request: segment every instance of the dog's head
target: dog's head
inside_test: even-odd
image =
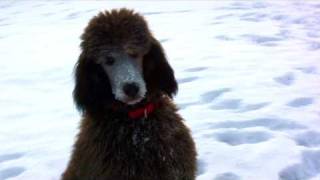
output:
[[[171,97],[177,90],[177,83],[174,76],[174,72],[167,61],[163,50],[159,42],[154,38],[149,30],[146,22],[142,16],[130,10],[124,9],[101,12],[92,19],[81,37],[82,40],[81,45],[82,50],[75,69],[75,78],[74,99],[79,109],[83,111],[93,111],[110,106],[114,102],[120,102],[126,105],[132,105],[153,94],[164,93]]]

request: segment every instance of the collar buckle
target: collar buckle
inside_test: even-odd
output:
[[[148,115],[147,108],[145,108],[144,111],[144,118],[147,119]]]

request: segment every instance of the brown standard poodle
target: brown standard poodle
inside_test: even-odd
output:
[[[178,89],[173,70],[166,59],[164,52],[160,44],[152,35],[143,17],[137,13],[127,9],[116,10],[101,12],[90,21],[82,36],[81,48],[82,52],[76,65],[75,74],[74,100],[78,108],[82,113],[80,132],[77,138],[69,164],[62,176],[62,180],[194,180],[196,169],[196,154],[195,145],[189,130],[185,125],[182,118],[177,114],[177,109],[173,102],[172,97]]]

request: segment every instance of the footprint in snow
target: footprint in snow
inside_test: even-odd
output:
[[[302,159],[300,163],[292,165],[282,170],[279,174],[279,180],[306,180],[311,178],[319,174],[320,174],[320,151],[318,150],[314,150],[312,151],[304,151],[302,154]]]
[[[10,7],[12,5],[10,4],[4,4],[6,5],[2,5],[1,4],[0,9],[4,9]]]
[[[289,31],[291,30],[284,29],[280,30],[280,32],[275,35],[282,37],[283,39],[287,39],[290,38],[290,37],[292,33]]]
[[[188,9],[184,10],[180,10],[168,12],[171,13],[185,13],[192,12],[192,10],[191,9]]]
[[[227,109],[237,109],[241,106],[242,100],[240,99],[227,99],[229,100],[225,100],[211,106],[210,108],[218,110]]]
[[[276,36],[264,36],[252,34],[244,34],[240,36],[247,40],[252,42],[253,43],[264,46],[276,46],[278,42],[284,40],[281,36],[281,38]]]
[[[0,170],[0,180],[4,180],[6,179],[15,177],[19,175],[25,171],[26,169],[23,167],[11,167],[9,168],[8,168]]]
[[[308,43],[310,44],[309,45],[308,49],[313,51],[320,50],[320,42],[312,41]]]
[[[216,140],[226,143],[232,146],[235,146],[245,144],[256,144],[262,142],[267,141],[272,138],[272,135],[269,133],[261,131],[251,131],[253,132],[245,131],[233,130],[229,130],[224,132],[218,133],[216,133],[212,136],[214,136]]]
[[[21,153],[10,153],[12,154],[8,154],[0,155],[0,165],[3,161],[4,162],[17,159],[23,156],[25,154]]]
[[[225,172],[227,173],[222,173],[217,175],[214,179],[215,180],[239,180],[243,179],[239,176],[231,172]]]
[[[217,98],[221,96],[226,93],[231,91],[231,88],[223,88],[221,89],[209,91],[205,93],[201,94],[201,102],[204,103],[209,103],[213,101]]]
[[[320,10],[320,4],[315,4],[314,6],[315,8],[319,8]]]
[[[177,80],[178,83],[181,84],[191,82],[199,78],[194,76],[192,77],[182,78]]]
[[[238,111],[241,112],[245,112],[258,110],[263,108],[269,105],[271,103],[267,102],[261,102],[263,103],[251,104],[245,105]]]
[[[289,17],[289,16],[281,14],[278,14],[271,17],[272,20],[283,21],[288,19]]]
[[[300,97],[302,98],[297,98],[289,102],[287,105],[293,107],[299,107],[306,106],[312,104],[314,100],[312,99],[314,98],[304,97]]]
[[[274,78],[274,81],[283,85],[288,85],[286,86],[292,85],[295,79],[295,77],[293,73],[291,72],[289,72],[281,76],[277,77]]]
[[[257,2],[253,4],[252,7],[254,8],[258,8],[259,9],[268,7],[268,4],[267,4],[263,2]]]
[[[6,21],[7,18],[0,18],[0,22]]]
[[[306,22],[304,17],[300,17],[298,18],[292,19],[291,22],[293,24],[305,24]]]
[[[294,138],[297,144],[302,146],[309,147],[313,147],[320,146],[320,132],[310,131],[306,131],[308,132],[305,132],[301,134],[299,134]]]
[[[280,131],[284,130],[301,129],[305,129],[306,127],[293,121],[285,119],[269,118],[260,118],[256,119],[243,121],[228,121],[217,123],[215,123],[208,126],[211,128],[216,128],[214,129],[221,128],[235,128],[239,129],[255,127],[263,127],[267,128],[271,130],[276,130]]]
[[[152,15],[162,14],[166,12],[154,11],[156,12],[147,12],[141,13],[145,16]]]
[[[244,21],[259,22],[265,20],[265,19],[267,16],[266,14],[260,13],[246,13],[240,16],[240,20]]]
[[[230,13],[226,14],[225,14],[215,17],[216,20],[219,20],[232,17],[235,16],[234,14]]]
[[[253,8],[249,6],[249,5],[237,2],[235,3],[233,3],[227,6],[221,7],[217,9],[226,10],[247,10]]]
[[[310,67],[301,67],[296,69],[299,70],[304,73],[307,74],[316,74],[317,70],[317,68],[313,66],[308,66]]]
[[[69,14],[68,14],[66,18],[66,19],[71,20],[76,18],[79,17],[79,16],[81,12],[74,12]]]
[[[219,110],[228,109],[230,110],[239,109],[238,113],[239,112],[245,112],[258,110],[263,108],[270,104],[269,102],[265,102],[253,104],[243,104],[241,99],[230,99],[222,101],[210,106],[211,109]],[[210,91],[205,93],[201,95],[201,102],[204,103],[209,103],[213,101],[224,93],[229,91],[231,89],[219,89],[221,90]],[[198,102],[186,102],[188,103],[184,103],[178,104],[178,107],[181,109],[187,108],[186,107],[198,104]]]
[[[208,69],[207,67],[196,67],[194,68],[190,68],[183,71],[187,72],[197,72],[202,71]]]
[[[320,35],[320,33],[316,30],[312,30],[308,32],[307,35],[308,37],[313,38],[318,38]]]
[[[95,11],[95,9],[90,9],[85,11],[81,11],[73,12],[68,14],[65,19],[70,20],[72,20],[80,17],[81,15],[92,12],[93,11]]]

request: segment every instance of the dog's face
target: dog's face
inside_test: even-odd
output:
[[[85,111],[99,111],[99,109],[107,107],[117,100],[125,105],[133,105],[139,102],[147,96],[158,93],[164,93],[171,97],[177,90],[177,85],[173,71],[166,59],[162,48],[159,42],[151,35],[146,22],[142,16],[126,9],[108,11],[99,14],[92,19],[87,26],[83,35],[81,44],[82,52],[77,63],[75,71],[75,80],[74,99],[79,109]]]
[[[132,105],[137,103],[141,101],[144,97],[146,93],[146,85],[143,76],[143,54],[140,52],[135,52],[129,49],[127,51],[119,49],[115,50],[108,50],[102,51],[97,60],[97,63],[101,66],[108,77],[112,92],[116,100],[120,101],[126,104]]]

